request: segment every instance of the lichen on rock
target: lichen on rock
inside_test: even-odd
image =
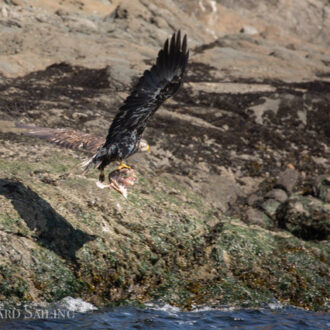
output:
[[[274,299],[311,310],[328,310],[329,236],[329,71],[328,20],[322,13],[322,1],[314,0],[315,6],[308,6],[306,1],[294,1],[296,6],[276,7],[273,2],[263,2],[264,7],[228,1],[201,9],[197,2],[139,1],[132,2],[88,1],[54,3],[43,1],[30,5],[23,1],[10,1],[1,5],[0,108],[0,301],[12,304],[28,302],[58,301],[68,296],[81,298],[99,306],[131,300],[137,302],[160,300],[188,309],[197,304],[259,306]],[[130,85],[153,61],[163,42],[178,26],[187,34],[192,55],[183,86],[154,116],[144,134],[151,147],[150,154],[137,154],[128,160],[136,172],[137,181],[124,201],[115,191],[97,189],[95,171],[82,176],[79,164],[88,156],[81,152],[63,149],[32,137],[21,136],[14,126],[17,121],[46,127],[65,127],[104,136],[115,113],[127,95]],[[296,15],[296,21],[284,20],[283,12]],[[239,33],[245,26],[258,33]],[[305,16],[314,17],[307,27]]]

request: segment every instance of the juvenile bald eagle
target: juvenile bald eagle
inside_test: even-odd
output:
[[[92,166],[97,167],[100,171],[99,181],[104,181],[104,168],[113,161],[120,161],[122,165],[118,168],[127,167],[122,161],[136,152],[140,145],[142,134],[150,118],[164,101],[176,93],[182,82],[183,75],[188,61],[189,53],[187,50],[187,39],[186,34],[181,42],[180,30],[177,34],[174,33],[170,41],[167,39],[163,48],[159,51],[156,63],[152,66],[150,70],[146,70],[131,93],[120,108],[110,127],[104,144],[98,151],[85,165],[85,172]]]
[[[73,149],[78,149],[94,153],[93,157],[84,163],[85,172],[89,170],[92,166],[96,167],[100,170],[100,174],[99,178],[100,182],[104,182],[104,168],[112,162],[117,161],[121,162],[119,170],[130,167],[123,163],[124,160],[139,150],[148,150],[150,146],[142,139],[142,134],[150,118],[164,101],[175,94],[182,83],[183,76],[188,61],[189,53],[187,49],[187,35],[181,40],[180,30],[172,35],[171,40],[167,39],[163,48],[159,51],[156,63],[152,66],[150,70],[146,70],[120,108],[108,130],[108,134],[104,143],[104,138],[96,137],[89,134],[73,130],[65,129],[55,129],[45,128],[24,124],[16,124],[17,127],[22,129],[22,133],[46,139],[51,142]],[[111,171],[109,178],[113,175]]]

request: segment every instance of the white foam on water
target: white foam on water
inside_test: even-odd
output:
[[[215,309],[213,308],[208,306],[204,306],[202,307],[194,307],[192,311],[190,312],[200,312],[211,311]]]
[[[97,307],[96,307],[90,303],[84,301],[80,298],[74,298],[70,296],[64,298],[57,303],[60,307],[68,310],[74,312],[82,313],[94,310],[97,310]]]
[[[212,311],[218,311],[231,312],[236,310],[240,308],[232,306],[231,306],[192,306],[192,310],[189,311],[193,313]],[[151,309],[159,311],[163,311],[169,313],[176,314],[174,313],[182,312],[182,309],[179,308],[166,303],[166,304],[145,303],[145,306]]]
[[[182,311],[181,309],[175,306],[169,305],[171,304],[158,305],[151,303],[147,303],[144,305],[152,309],[160,311],[164,311],[170,313],[177,313]]]
[[[273,303],[268,303],[268,305],[267,305],[269,309],[274,310],[283,309],[284,307],[284,305],[279,302],[271,302]]]
[[[177,323],[180,325],[192,326],[196,323],[198,322],[196,321],[178,321]]]
[[[233,311],[237,309],[236,307],[218,307],[212,306],[214,307],[208,306],[201,306],[203,307],[198,307],[194,308],[191,312],[200,312],[213,311],[217,310],[226,312],[227,311]]]

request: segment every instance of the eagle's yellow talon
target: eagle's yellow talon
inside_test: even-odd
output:
[[[120,170],[124,168],[131,169],[131,167],[127,165],[122,162],[121,163],[118,168],[118,170]]]

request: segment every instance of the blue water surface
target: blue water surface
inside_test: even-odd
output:
[[[71,313],[68,319],[61,319],[47,318],[49,319],[0,320],[0,329],[101,329],[275,329],[330,329],[330,314],[326,313],[311,312],[290,307],[282,308],[268,308],[255,310],[224,308],[220,309],[202,308],[189,312],[183,312],[176,308],[166,305],[162,307],[150,307],[146,308],[130,307],[121,307],[109,308],[102,310],[84,313]]]

